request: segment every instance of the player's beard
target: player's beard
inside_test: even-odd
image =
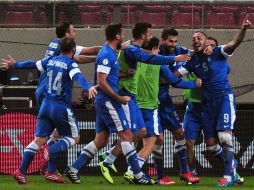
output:
[[[121,49],[121,45],[123,40],[121,40],[123,39],[119,40],[119,42],[118,42],[116,47],[117,49]]]

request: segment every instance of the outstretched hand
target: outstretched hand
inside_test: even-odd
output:
[[[14,58],[12,56],[8,55],[8,60],[4,59],[1,59],[0,66],[0,68],[4,68],[8,69],[14,66],[16,62]]]
[[[242,25],[242,29],[247,29],[251,27],[251,23],[248,19],[248,14],[247,14],[244,20]]]
[[[89,88],[88,93],[88,98],[90,99],[95,98],[95,97],[97,93],[97,89],[96,91],[97,86],[98,85],[94,86],[93,86]]]

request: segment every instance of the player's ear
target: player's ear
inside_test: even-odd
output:
[[[142,40],[145,40],[146,35],[144,34],[142,34],[141,37]]]
[[[118,40],[119,40],[121,36],[118,34],[116,36],[117,41]]]

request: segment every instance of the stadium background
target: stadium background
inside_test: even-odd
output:
[[[31,1],[0,1],[0,57],[5,58],[9,53],[17,60],[33,59],[37,60],[43,57],[47,46],[55,37],[55,27],[59,21],[72,21],[77,29],[77,34],[76,38],[77,44],[85,46],[102,45],[104,41],[104,26],[112,22],[122,21],[127,29],[127,39],[131,38],[131,25],[138,21],[147,21],[152,23],[154,28],[154,36],[160,37],[161,32],[164,27],[173,27],[179,30],[178,44],[191,48],[191,38],[194,30],[201,30],[218,39],[220,45],[229,42],[239,30],[244,16],[248,13],[250,19],[254,25],[254,2],[250,0],[240,1],[235,0],[229,1],[194,0],[186,1],[177,0],[169,1],[148,1],[144,0],[136,1],[112,1],[108,0],[90,1],[81,1]],[[12,173],[17,166],[23,149],[33,137],[33,129],[35,125],[37,111],[33,96],[34,84],[38,76],[37,70],[13,70],[8,72],[1,69],[0,73],[1,81],[0,91],[3,95],[2,99],[8,109],[0,110],[0,158],[0,173]],[[229,80],[236,91],[238,107],[236,126],[234,131],[236,152],[236,156],[240,162],[240,171],[245,175],[253,175],[254,147],[253,135],[254,111],[254,90],[253,73],[254,61],[253,47],[254,43],[253,28],[247,32],[245,40],[230,59],[231,72],[229,76]],[[76,114],[82,129],[80,145],[62,155],[60,165],[60,169],[75,159],[82,147],[94,137],[94,111],[77,110]],[[201,175],[219,175],[222,171],[221,165],[205,151],[202,135],[196,145],[196,152],[198,167]],[[167,140],[165,144],[165,166],[170,175],[177,175],[178,165],[173,154],[174,150],[172,136],[167,133]],[[183,116],[183,111],[181,90],[171,88],[170,93],[175,96],[174,100],[179,106],[179,113]],[[94,64],[80,66],[86,77],[92,82],[93,78]],[[99,174],[94,168],[98,162],[97,156],[88,168],[82,170],[82,174],[91,175]],[[73,93],[73,101],[77,101],[81,90],[76,84]],[[124,171],[125,166],[124,159],[120,158],[117,164],[120,169],[120,173]],[[38,158],[37,160],[30,172],[38,172]],[[152,172],[152,164],[147,164],[147,168]],[[110,141],[112,145],[115,138],[114,135]]]

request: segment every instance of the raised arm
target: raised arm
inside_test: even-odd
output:
[[[234,39],[227,44],[223,47],[224,52],[226,52],[228,54],[232,54],[236,48],[240,45],[244,38],[247,30],[249,27],[250,29],[251,23],[248,19],[248,15],[247,14],[244,20],[240,31],[234,38]]]

